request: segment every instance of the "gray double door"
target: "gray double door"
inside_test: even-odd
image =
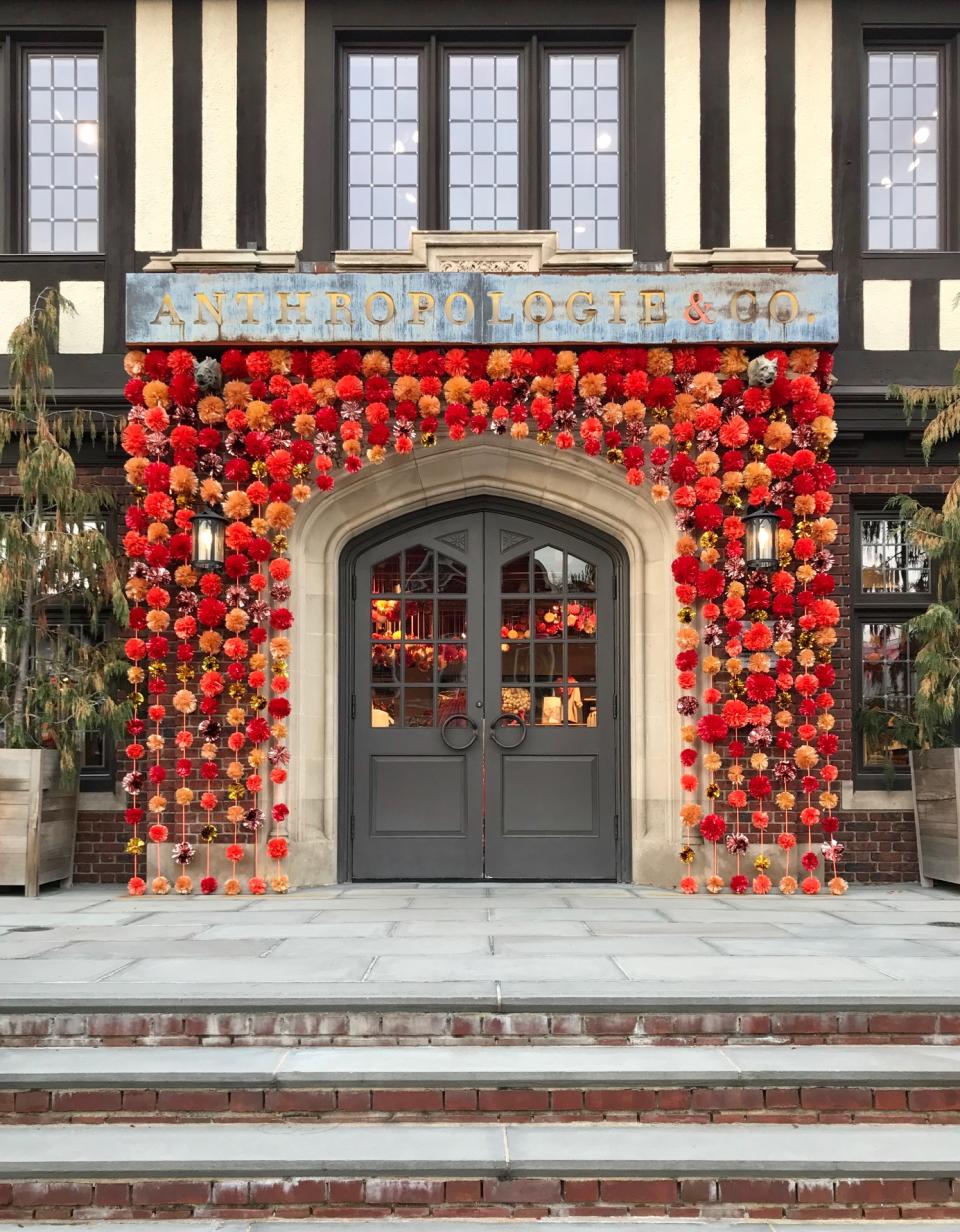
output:
[[[357,556],[352,589],[355,651],[352,688],[351,793],[352,876],[356,879],[615,879],[617,872],[617,742],[613,559],[597,545],[526,517],[471,511],[399,533]]]

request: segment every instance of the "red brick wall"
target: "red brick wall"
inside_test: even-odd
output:
[[[74,866],[74,881],[78,883],[109,884],[125,882],[131,874],[131,858],[125,854],[125,846],[128,836],[128,828],[124,823],[122,813],[110,811],[85,812],[81,811],[78,816],[78,822]],[[83,810],[83,798],[81,794],[80,806]]]

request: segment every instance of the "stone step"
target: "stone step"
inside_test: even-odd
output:
[[[921,1085],[960,1086],[960,1049],[944,1046],[887,1045],[676,1047],[665,1048],[535,1045],[501,1048],[435,1045],[428,1047],[207,1048],[203,1047],[108,1048],[68,1047],[30,1049],[0,1048],[0,1089],[184,1088],[295,1087],[484,1087],[759,1086],[795,1084],[896,1087]]]
[[[83,1219],[99,1217],[211,1217],[320,1216],[348,1218],[368,1215],[530,1217],[622,1215],[780,1219],[804,1212],[806,1219],[960,1217],[960,1126],[611,1125],[316,1125],[286,1123],[269,1125],[205,1124],[0,1126],[0,1202],[4,1219]]]
[[[0,1122],[176,1118],[269,1119],[280,1116],[326,1119],[566,1119],[837,1121],[894,1119],[902,1121],[960,1121],[960,1048],[902,1045],[871,1046],[569,1047],[531,1045],[502,1048],[436,1045],[424,1047],[213,1048],[209,1047],[0,1049]]]
[[[605,1217],[599,1220],[575,1218],[527,1220],[405,1219],[402,1223],[402,1232],[744,1232],[783,1232],[839,1232],[842,1226],[833,1221],[790,1220],[786,1221],[679,1218],[662,1219]],[[164,1220],[164,1232],[383,1232],[398,1229],[399,1219],[356,1219],[346,1220],[211,1220],[195,1219],[191,1221]],[[70,1224],[78,1232],[148,1232],[146,1220],[77,1220]],[[898,1232],[956,1232],[957,1225],[951,1222],[928,1220],[902,1220],[897,1223]],[[889,1228],[889,1220],[861,1220],[856,1223],[859,1229],[874,1232]],[[30,1232],[64,1232],[63,1223],[33,1222]]]

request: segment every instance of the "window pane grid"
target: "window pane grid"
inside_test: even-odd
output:
[[[909,541],[906,523],[896,516],[874,516],[860,518],[861,590],[863,594],[923,594],[931,591],[928,555]]]
[[[30,252],[92,253],[100,250],[99,193],[99,60],[95,54],[35,54],[27,57],[27,209],[27,247]]]
[[[557,54],[549,56],[549,176],[550,226],[557,231],[561,248],[614,248],[619,246],[619,61],[615,55]]]
[[[876,708],[906,716],[911,715],[916,689],[914,658],[915,649],[905,624],[900,621],[865,622],[861,627],[860,666],[863,704],[866,709]],[[896,743],[878,742],[864,731],[862,750],[864,768],[881,768],[890,763],[898,770],[908,769],[907,749]]]
[[[459,230],[491,230],[516,229],[519,224],[519,60],[517,55],[453,55],[449,56],[449,228]]]
[[[868,118],[868,248],[873,249],[934,249],[940,246],[939,188],[940,172],[939,111],[940,107],[940,58],[935,51],[869,51]]]
[[[353,248],[406,249],[418,219],[418,171],[419,57],[415,55],[353,53],[348,56],[348,247]]]

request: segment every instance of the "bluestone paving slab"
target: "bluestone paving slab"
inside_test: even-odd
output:
[[[812,953],[810,937],[747,937],[727,938],[711,935],[710,945],[725,956],[736,957],[740,956],[765,958],[773,956],[806,957]],[[937,945],[939,938],[930,937],[923,940],[895,938],[882,938],[875,941],[869,961],[879,958],[942,958],[946,948]],[[841,934],[832,936],[828,944],[830,956],[861,957],[863,946],[854,939]]]
[[[80,984],[98,980],[116,971],[125,960],[112,958],[97,959],[89,958],[65,959],[54,953],[51,957],[23,958],[0,958],[0,988],[30,981],[39,984]],[[0,993],[0,1005],[4,1004]]]
[[[354,922],[335,923],[323,920],[297,924],[294,929],[287,927],[284,921],[271,919],[258,923],[236,924],[214,923],[205,928],[202,934],[205,939],[234,939],[239,940],[254,939],[265,936],[269,938],[290,937],[292,932],[297,939],[313,939],[336,938],[340,939],[386,937],[393,927],[390,921],[377,922],[361,920]],[[438,935],[442,931],[438,927],[434,932],[425,935]]]
[[[624,956],[617,955],[618,963],[629,979],[653,983],[680,981],[695,983],[702,980],[734,986],[745,972],[742,960],[717,955],[707,957],[694,955],[680,964],[670,958]],[[825,981],[848,985],[853,981],[878,983],[878,970],[872,969],[862,960],[809,953],[805,956],[790,957],[789,976],[800,984],[807,982],[816,987]],[[749,959],[750,982],[782,979],[785,974],[784,962],[773,957],[762,959]]]
[[[699,937],[662,935],[654,941],[645,936],[626,936],[616,935],[571,939],[564,944],[565,952],[579,956],[650,956],[651,952],[659,957],[670,955],[694,955],[707,956],[718,953],[709,940]],[[551,953],[550,942],[545,938],[530,938],[509,936],[494,938],[493,951],[497,955],[531,956]]]
[[[960,918],[960,893],[911,887],[854,887],[845,898],[686,897],[662,888],[565,883],[521,884],[379,883],[296,890],[288,896],[130,899],[118,886],[46,892],[37,901],[6,897],[0,928],[37,927],[44,933],[0,933],[0,975],[5,1009],[186,1008],[218,1009],[329,1008],[711,1010],[808,1007],[814,989],[818,1008],[952,1008],[960,1003],[960,931],[931,927],[929,921]]]
[[[246,1046],[238,1048],[171,1047],[146,1048],[140,1047],[116,1048],[112,1047],[0,1048],[0,1089],[58,1088],[63,1089],[149,1088],[187,1086],[240,1088],[246,1085],[272,1085],[275,1072],[287,1054],[285,1049]]]
[[[281,983],[287,985],[304,977],[304,963],[294,959],[274,960],[270,958],[219,958],[215,960],[201,957],[186,964],[183,957],[173,958],[141,958],[111,976],[112,982],[133,983],[207,984],[234,981],[260,985]],[[308,974],[316,981],[359,981],[367,970],[369,958],[340,958],[335,947],[318,947],[306,966]]]
[[[479,934],[460,934],[456,931],[448,931],[446,936],[439,934],[417,937],[381,937],[375,940],[368,938],[338,938],[335,948],[337,956],[365,956],[369,959],[378,955],[436,956],[459,955],[483,955],[489,957],[491,950],[487,937]],[[269,940],[276,947],[271,952],[271,961],[294,958],[311,961],[318,951],[316,940],[298,937],[277,941],[273,936]]]
[[[422,1175],[426,1166],[429,1175],[478,1176],[503,1173],[507,1167],[505,1136],[500,1127],[477,1125],[381,1125],[278,1123],[250,1125],[190,1123],[174,1124],[82,1124],[0,1127],[0,1176],[22,1179],[137,1176],[218,1177],[362,1175]]]
[[[960,1162],[960,1127],[937,1125],[866,1125],[698,1124],[694,1125],[656,1124],[645,1125],[600,1123],[589,1125],[530,1124],[506,1126],[511,1174],[519,1176],[556,1175],[739,1176],[788,1175],[792,1178],[814,1177],[955,1176]]]
[[[287,1123],[262,1125],[185,1123],[121,1125],[112,1124],[0,1126],[0,1176],[17,1179],[169,1176],[173,1177],[342,1176],[788,1176],[793,1178],[914,1176],[927,1178],[956,1175],[960,1158],[960,1128],[942,1125],[871,1125],[631,1124],[427,1125],[405,1124],[380,1125]]]
[[[546,957],[540,955],[523,958],[487,955],[465,955],[461,958],[442,961],[429,958],[390,955],[379,958],[367,978],[372,982],[392,981],[396,982],[434,980],[495,979],[537,982],[544,980],[627,980],[625,976],[608,957],[600,956],[585,958]]]

